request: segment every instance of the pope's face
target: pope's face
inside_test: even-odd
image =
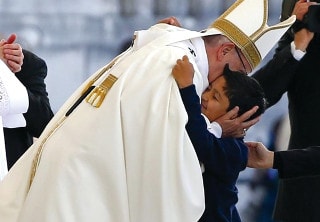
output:
[[[229,42],[230,43],[222,44],[221,46],[217,47],[210,51],[207,51],[208,59],[208,65],[209,69],[208,78],[209,83],[213,82],[214,81],[220,76],[223,74],[224,67],[228,64],[230,70],[235,71],[242,72],[243,74],[247,74],[251,72],[252,72],[251,66],[245,57],[240,50],[234,44]]]

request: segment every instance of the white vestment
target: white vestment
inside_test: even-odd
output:
[[[7,165],[5,145],[4,141],[4,137],[2,127],[22,127],[26,125],[25,119],[22,114],[26,112],[28,108],[28,96],[26,88],[22,84],[10,70],[2,60],[0,60],[0,128],[1,126],[0,135],[0,182],[8,171]]]
[[[204,210],[204,195],[200,165],[193,147],[185,129],[187,115],[175,81],[171,74],[172,68],[183,55],[188,54],[191,60],[196,66],[196,62],[187,49],[169,45],[174,42],[200,36],[201,34],[181,29],[178,35],[163,31],[156,26],[149,30],[136,33],[136,39],[133,48],[122,54],[113,66],[104,73],[93,85],[98,86],[111,74],[118,77],[106,96],[100,107],[95,107],[84,100],[66,117],[66,113],[81,95],[84,88],[103,68],[87,80],[66,102],[50,122],[40,137],[13,167],[0,185],[0,221],[11,222],[166,222],[196,222],[201,216]],[[200,74],[195,66],[195,74],[201,80]],[[31,174],[36,169],[34,178]],[[35,169],[34,162],[39,163]],[[148,39],[148,32],[152,37]]]

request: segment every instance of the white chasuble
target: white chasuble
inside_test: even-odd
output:
[[[173,36],[160,37],[163,41],[148,41],[140,48],[133,48],[122,54],[111,68],[107,65],[92,76],[70,97],[50,122],[40,137],[13,167],[0,185],[0,221],[13,222],[124,222],[196,222],[201,216],[204,210],[204,197],[201,170],[196,154],[185,129],[187,115],[176,84],[170,73],[175,62],[188,52],[180,48],[168,46],[169,43],[180,40],[169,40]],[[91,94],[80,103],[76,102],[91,79],[96,87],[101,86],[96,92],[97,99],[104,97],[101,92],[107,88],[111,88],[101,104],[95,107]],[[184,31],[181,40],[197,36],[194,32]],[[104,73],[97,81],[95,77],[102,69]],[[104,80],[112,76],[112,83]],[[69,110],[74,104],[79,104],[73,109]],[[140,38],[138,34],[136,41]]]
[[[0,59],[0,128],[1,126],[0,135],[0,182],[8,171],[7,166],[6,153],[4,139],[3,130],[3,126],[8,127],[22,127],[26,125],[26,123],[22,113],[26,112],[28,108],[28,96],[27,92],[25,88],[20,81],[16,78],[15,74],[11,72],[4,62]]]

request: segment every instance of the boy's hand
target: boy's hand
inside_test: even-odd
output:
[[[192,64],[189,61],[188,57],[185,54],[182,59],[178,59],[176,64],[173,68],[172,70],[172,74],[175,79],[177,83],[179,88],[184,88],[189,86],[193,84],[194,69]]]

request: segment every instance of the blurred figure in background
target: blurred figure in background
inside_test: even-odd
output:
[[[313,10],[308,9],[319,9],[314,7],[317,3],[304,0],[283,0],[282,6],[281,21],[292,15],[296,15],[297,20],[293,26],[287,32],[280,41],[272,62],[267,65],[253,75],[258,80],[265,90],[270,107],[278,102],[283,94],[287,92],[289,104],[289,114],[291,130],[291,134],[288,149],[300,149],[312,146],[320,146],[320,140],[318,127],[320,124],[320,102],[319,98],[320,94],[320,65],[319,61],[320,53],[320,36],[319,29],[314,29],[314,23],[319,21],[319,10],[316,21],[311,20]],[[280,180],[274,215],[274,219],[286,222],[299,222],[303,221],[314,222],[320,221],[320,212],[314,208],[320,205],[320,194],[319,190],[320,182],[320,176],[313,176],[311,177],[298,178],[287,180]],[[288,67],[279,71],[273,71],[282,66]],[[315,26],[320,28],[320,23]]]
[[[47,67],[45,61],[43,60],[33,53],[27,50],[23,50],[24,57],[22,66],[20,71],[15,73],[15,74],[18,79],[27,89],[29,101],[29,106],[27,112],[23,114],[26,121],[26,127],[4,127],[4,132],[8,166],[9,170],[18,159],[32,144],[34,139],[39,137],[41,133],[53,116],[53,113],[49,101],[48,94],[46,88],[45,79],[47,75]]]
[[[27,221],[55,222],[60,221],[96,221],[146,222],[151,221],[167,222],[178,221],[189,222],[197,221],[202,215],[204,208],[203,186],[200,165],[185,128],[187,117],[176,83],[171,74],[172,68],[178,58],[187,55],[195,70],[194,81],[198,95],[213,81],[221,75],[226,63],[232,69],[246,74],[256,67],[295,20],[294,16],[284,22],[270,27],[266,25],[268,12],[266,0],[239,0],[205,30],[200,33],[164,24],[157,24],[148,29],[135,32],[133,46],[96,72],[76,90],[55,115],[39,138],[17,162],[11,169],[8,175],[0,185],[0,212],[6,222],[15,222],[17,217]],[[236,108],[219,118],[228,121],[229,131],[222,127],[220,135],[227,132],[231,135],[245,135],[245,130],[260,119],[258,118],[245,122],[258,108],[254,108],[238,117]],[[252,16],[242,16],[248,14]]]
[[[20,47],[19,43],[15,43],[16,37],[15,35],[11,35],[7,40],[2,39],[1,43],[3,48],[3,53],[4,59],[10,68],[15,74],[16,78],[24,85],[27,91],[29,100],[28,109],[23,115],[27,125],[17,127],[13,125],[4,123],[3,129],[4,133],[8,168],[10,169],[12,166],[25,151],[32,145],[34,138],[39,137],[44,128],[53,116],[53,113],[50,106],[48,95],[46,88],[45,79],[47,75],[47,67],[45,61],[40,58],[33,53]]]
[[[16,36],[12,35],[6,40],[1,40],[0,43],[0,96],[0,127],[6,126],[15,127],[22,127],[26,125],[26,121],[23,117],[22,113],[26,112],[28,108],[28,97],[26,89],[10,70],[17,71],[21,70],[21,65],[23,61],[23,56],[21,48],[19,44],[12,44],[15,40]],[[8,170],[7,164],[6,151],[4,140],[3,130],[1,130],[0,137],[0,180],[5,176]]]

